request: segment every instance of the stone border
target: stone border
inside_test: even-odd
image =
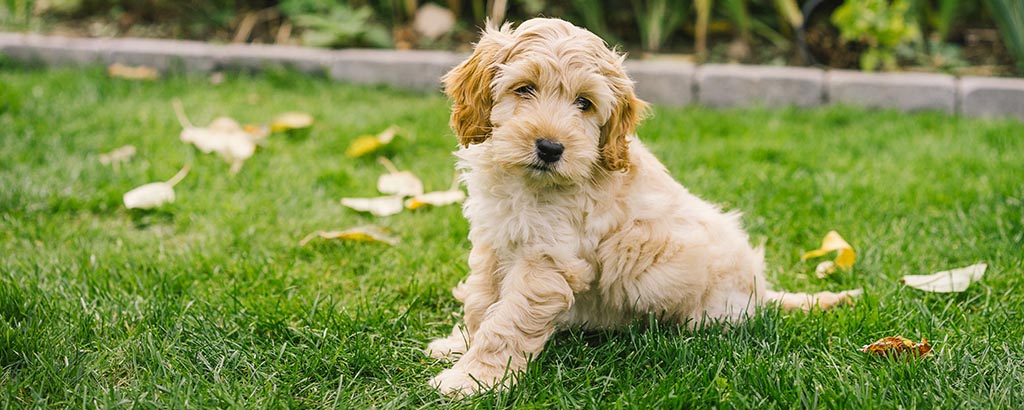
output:
[[[975,117],[1024,119],[1024,78],[955,77],[942,74],[910,73],[870,73],[812,68],[706,64],[701,66],[677,61],[631,61],[626,62],[627,69],[637,84],[637,95],[653,103],[680,106],[696,103],[713,107],[785,106],[810,107],[833,104],[852,105],[909,112],[934,111]],[[207,72],[223,69],[260,70],[272,67],[288,67],[307,73],[327,76],[338,81],[362,84],[382,84],[419,91],[440,90],[440,76],[460,62],[467,55],[440,51],[337,50],[275,45],[219,45],[190,41],[129,38],[117,39],[89,39],[0,32],[0,54],[18,61],[40,63],[52,66],[75,66],[116,63],[151,66],[162,71]]]

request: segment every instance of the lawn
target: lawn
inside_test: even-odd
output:
[[[373,158],[347,159],[342,153],[355,138],[397,124],[405,130],[383,153],[399,168],[417,173],[430,191],[449,186],[456,142],[447,126],[448,104],[442,96],[342,85],[293,73],[229,74],[219,86],[200,76],[174,76],[151,83],[109,79],[101,68],[42,71],[0,62],[0,376],[0,407],[276,407],[409,408],[451,406],[549,408],[821,407],[828,408],[1021,408],[1024,398],[1024,124],[842,108],[726,111],[658,108],[639,133],[675,177],[699,196],[742,212],[754,242],[766,244],[769,276],[779,289],[808,291],[865,288],[857,305],[804,314],[765,310],[737,329],[688,330],[642,323],[621,331],[558,333],[515,389],[454,403],[431,390],[425,382],[446,366],[422,355],[425,342],[450,330],[460,308],[448,290],[467,273],[467,225],[457,206],[419,209],[388,217],[373,217],[341,207],[340,197],[376,196],[376,177],[385,171]],[[274,137],[234,176],[226,162],[181,143],[171,101],[179,97],[193,122],[203,124],[225,114],[245,123],[261,123],[284,111],[306,111],[318,119],[307,138]],[[978,263],[989,263],[985,278],[960,294],[934,294],[903,287],[898,278]],[[820,280],[814,274],[815,261],[800,261],[801,252],[817,248],[824,234],[835,228],[859,251],[855,269]],[[167,179],[188,162],[193,171],[176,187],[177,201],[155,212],[128,212],[121,203],[122,193],[145,183]],[[929,339],[935,348],[930,357],[907,361],[867,357],[858,348],[879,338],[892,335]],[[400,245],[319,241],[298,245],[307,233],[367,224],[383,225],[401,237]],[[117,169],[100,164],[96,155],[127,144],[138,147],[137,157]]]

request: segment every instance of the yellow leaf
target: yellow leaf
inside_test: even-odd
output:
[[[159,72],[154,68],[146,66],[129,66],[118,63],[114,63],[108,67],[108,76],[116,78],[122,78],[132,80],[156,80],[159,76]]]
[[[129,160],[135,155],[137,151],[135,146],[131,145],[126,145],[105,153],[99,155],[98,159],[101,164],[106,165],[112,165],[116,168],[120,164]]]
[[[390,173],[382,175],[378,178],[377,187],[382,194],[389,194],[404,197],[420,195],[423,193],[423,185],[419,178],[410,172],[406,171],[399,171],[389,159],[381,157],[377,159]]]
[[[187,164],[169,180],[165,182],[156,182],[143,185],[131,190],[123,195],[123,201],[127,209],[152,209],[167,203],[174,202],[175,198],[175,194],[173,187],[185,177],[189,173],[190,165]]]
[[[392,125],[380,133],[373,135],[367,135],[361,136],[354,140],[346,150],[345,155],[351,158],[359,157],[374,151],[390,143],[394,138],[399,130],[397,126]]]
[[[438,206],[442,206],[462,202],[466,196],[464,192],[457,189],[446,191],[437,191],[415,196],[405,201],[406,208],[413,210],[427,205]]]
[[[300,241],[300,246],[303,246],[316,237],[332,240],[342,240],[363,242],[380,243],[391,245],[396,245],[401,240],[397,237],[389,234],[383,229],[377,226],[362,226],[340,231],[319,231],[307,236]]]
[[[193,126],[186,116],[179,100],[175,100],[173,104],[183,129],[179,136],[182,141],[193,145],[203,153],[216,153],[231,165],[231,172],[236,173],[240,170],[243,163],[255,153],[258,138],[258,134],[248,132],[237,121],[228,117],[218,117],[206,127],[199,127]]]
[[[968,288],[972,283],[978,281],[983,277],[987,267],[985,263],[981,263],[962,268],[939,272],[929,275],[906,275],[902,277],[901,281],[907,286],[930,292],[945,293],[962,292]]]
[[[387,216],[399,213],[403,208],[402,196],[385,196],[374,198],[341,198],[341,204],[356,211],[367,212],[377,216]]]
[[[837,255],[834,261],[835,266],[845,270],[851,269],[856,259],[856,254],[852,247],[835,231],[830,231],[823,240],[821,248],[807,252],[802,256],[802,260],[823,256],[831,252],[838,251]],[[835,271],[829,267],[822,270],[827,273],[831,273]],[[818,275],[823,278],[823,273]]]
[[[277,116],[271,121],[270,128],[271,132],[279,132],[310,127],[313,123],[314,119],[310,114],[298,112],[288,112]]]

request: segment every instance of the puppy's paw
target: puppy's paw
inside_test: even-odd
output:
[[[442,372],[430,380],[430,385],[443,394],[450,396],[466,396],[475,394],[481,391],[493,388],[499,390],[508,386],[500,383],[505,372],[498,372],[487,370],[472,371],[472,374],[461,369],[453,368]]]
[[[464,333],[459,325],[455,325],[451,334],[447,337],[437,339],[429,343],[425,351],[428,356],[437,359],[453,361],[466,352],[468,348],[466,341],[468,337]]]

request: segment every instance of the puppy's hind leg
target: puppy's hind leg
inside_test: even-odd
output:
[[[555,329],[554,322],[556,317],[570,308],[573,302],[573,292],[562,273],[552,268],[550,263],[520,260],[510,269],[501,286],[502,290],[499,301],[488,310],[485,318],[474,335],[469,349],[453,367],[440,373],[429,382],[444,394],[471,394],[482,388],[495,386],[503,382],[500,387],[511,385],[517,373],[525,368],[529,359],[539,353]],[[512,376],[505,380],[506,375]]]
[[[498,300],[497,265],[490,247],[484,246],[475,246],[471,251],[469,256],[470,276],[464,281],[458,284],[452,291],[455,298],[464,304],[464,317],[465,327],[455,325],[449,336],[437,339],[429,343],[425,351],[428,356],[439,359],[453,360],[467,351],[473,335],[477,330],[482,322],[488,308]]]

